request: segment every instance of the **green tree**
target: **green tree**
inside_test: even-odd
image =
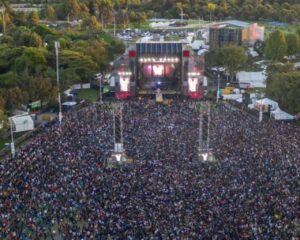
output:
[[[71,20],[78,19],[80,15],[81,8],[79,3],[78,0],[65,0],[64,8],[65,8],[67,15],[67,19]]]
[[[28,101],[28,97],[27,93],[23,91],[18,87],[13,87],[15,88],[10,88],[5,90],[6,102],[6,106],[5,108],[10,111],[21,106],[21,104],[26,104]]]
[[[210,22],[212,19],[212,13],[216,10],[217,6],[216,4],[210,2],[210,3],[207,4],[207,8],[208,8],[210,15]]]
[[[29,97],[29,101],[34,101],[41,100],[42,104],[50,101],[54,102],[57,96],[58,92],[58,90],[56,85],[51,79],[47,78],[45,78],[38,76],[40,77],[30,77],[28,80],[27,86],[27,90]]]
[[[294,33],[290,33],[286,35],[287,49],[287,54],[290,55],[294,55],[298,53],[299,53],[300,47],[300,39],[298,35]]]
[[[267,96],[279,102],[280,107],[286,111],[295,114],[300,112],[300,72],[293,70],[286,72],[274,72],[268,75],[267,80]]]
[[[230,76],[231,80],[234,78],[236,71],[243,67],[247,60],[247,59],[244,48],[236,46],[230,45],[229,46],[225,46],[221,48],[222,66],[226,69]]]
[[[0,109],[0,138],[3,139],[6,133],[8,128],[9,128],[9,125],[8,118],[3,109]]]
[[[100,24],[95,16],[90,16],[88,17],[83,20],[82,27],[87,28],[92,30],[96,30],[100,29],[101,25]]]
[[[224,67],[229,74],[232,81],[234,77],[237,70],[244,66],[247,60],[247,59],[244,48],[232,45],[227,45],[229,46],[224,46],[221,48],[213,49],[208,52],[205,56],[206,65],[212,67]]]
[[[29,47],[31,48],[26,48],[21,56],[16,59],[16,66],[17,72],[21,74],[25,74],[25,76],[28,76],[34,74],[38,74],[42,72],[46,66],[46,59],[45,54],[46,56],[46,51],[43,49],[39,48],[35,48]]]
[[[270,34],[266,42],[265,49],[265,58],[273,61],[281,61],[286,54],[287,52],[287,46],[285,34],[281,31],[280,30],[276,30]]]
[[[52,21],[56,19],[56,13],[55,9],[51,6],[49,5],[46,10],[46,16],[47,20],[48,20]]]
[[[74,73],[78,75],[81,83],[87,82],[91,79],[93,75],[98,69],[97,64],[91,57],[84,54],[85,53],[75,51],[67,50],[63,50],[62,52],[61,50],[60,64],[61,68],[66,69],[71,68],[69,69],[73,69]]]
[[[24,26],[28,25],[28,23],[25,12],[15,12],[14,18],[13,21],[16,26]]]
[[[29,15],[29,19],[28,19],[30,24],[32,25],[36,25],[38,24],[40,19],[38,13],[35,11],[31,12]]]

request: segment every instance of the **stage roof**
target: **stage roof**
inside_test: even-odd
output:
[[[144,43],[136,43],[136,48],[137,54],[138,56],[143,54],[168,55],[181,55],[182,53],[183,48],[182,47],[183,44],[180,42],[146,42]]]

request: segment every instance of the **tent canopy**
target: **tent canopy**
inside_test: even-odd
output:
[[[34,122],[30,115],[18,115],[10,118],[9,119],[11,122],[13,130],[13,132],[20,132],[32,130],[34,129]]]
[[[254,88],[258,87],[261,88],[265,88],[266,86],[266,82],[265,84],[266,78],[266,76],[264,71],[258,72],[249,72],[241,71],[237,73],[236,76],[240,84],[241,83],[249,83],[250,85],[250,87]]]
[[[279,108],[278,108],[273,111],[271,111],[271,116],[273,116],[275,120],[292,120],[296,118],[290,114],[283,111]]]
[[[266,98],[258,100],[257,100],[255,104],[258,105],[264,105],[266,106],[271,105],[271,111],[273,111],[277,109],[278,107],[279,109],[279,107],[278,103],[270,99]]]

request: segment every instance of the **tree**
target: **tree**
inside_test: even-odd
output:
[[[273,61],[281,61],[286,54],[287,50],[287,45],[285,35],[282,31],[278,30],[276,30],[270,34],[266,42],[265,51],[265,58]]]
[[[7,130],[9,127],[8,118],[5,113],[3,109],[0,109],[0,138],[4,139],[3,138],[4,136],[7,131]]]
[[[46,10],[46,18],[51,21],[52,21],[56,19],[56,13],[55,9],[51,6],[48,6]]]
[[[39,16],[37,12],[35,11],[31,12],[29,15],[29,19],[28,19],[30,24],[32,25],[36,25],[38,24],[40,19],[39,20]]]
[[[45,25],[40,24],[36,26],[32,29],[35,33],[36,33],[42,38],[44,39],[47,35],[54,35],[54,36],[58,35],[58,32],[56,30]]]
[[[280,107],[286,111],[295,114],[300,112],[300,72],[293,70],[286,72],[272,72],[272,74],[268,74],[267,81],[267,96],[279,102]]]
[[[225,46],[221,48],[222,65],[223,65],[229,74],[231,79],[232,81],[234,77],[237,70],[238,70],[246,63],[247,59],[244,48],[236,46],[230,45],[229,46]]]
[[[48,78],[44,78],[39,76],[40,77],[30,77],[28,80],[27,86],[27,90],[29,97],[30,101],[34,101],[41,100],[42,104],[46,102],[53,101],[56,99],[58,93],[56,84]]]
[[[108,47],[106,43],[102,41],[94,40],[93,41],[89,41],[84,43],[83,44],[79,49],[81,49],[79,50],[85,53],[85,55],[90,56],[98,66],[98,69],[102,70],[106,70],[106,69],[108,66],[108,61],[109,63],[107,52],[107,47]]]
[[[67,19],[74,20],[74,19],[78,19],[78,18],[80,15],[81,8],[79,3],[78,0],[65,0],[65,2],[64,7],[67,13]]]
[[[216,4],[210,2],[210,3],[207,4],[207,7],[210,13],[210,22],[212,19],[212,13],[216,10],[217,6]]]
[[[213,49],[209,51],[210,52],[205,55],[205,59],[207,66],[214,67],[212,66],[224,67],[229,74],[232,82],[234,78],[236,71],[240,69],[246,63],[247,59],[244,48],[232,45],[227,45],[229,46],[224,46],[221,48]]]
[[[61,68],[65,69],[70,68],[71,68],[74,73],[78,75],[81,82],[82,83],[83,83],[90,80],[93,75],[98,69],[97,65],[93,59],[89,56],[85,55],[84,53],[75,51],[67,50],[63,50],[62,52],[61,50],[60,64]]]
[[[46,59],[45,54],[46,56],[46,51],[43,49],[29,47],[31,48],[26,48],[21,56],[16,59],[16,69],[18,73],[23,74],[26,76],[30,76],[29,75],[41,73],[45,67],[46,63]]]
[[[93,30],[97,30],[100,29],[101,25],[100,24],[96,18],[95,16],[90,16],[86,18],[85,18],[82,24],[83,27]]]
[[[27,21],[25,12],[15,12],[14,18],[13,21],[16,26],[26,26],[28,23],[28,21]]]
[[[28,99],[28,96],[26,92],[22,91],[19,87],[14,87],[16,88],[10,88],[5,90],[6,102],[6,109],[8,110],[12,110],[20,106],[23,104],[27,103]]]
[[[5,100],[3,96],[0,96],[0,110],[4,110],[5,108]],[[0,93],[1,93],[1,92],[0,91]]]
[[[294,33],[290,33],[286,35],[287,49],[287,53],[290,57],[290,55],[294,55],[298,53],[299,53],[300,47],[300,39],[298,35]]]

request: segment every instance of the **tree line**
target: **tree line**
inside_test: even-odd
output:
[[[185,18],[199,18],[207,20],[217,20],[229,17],[248,20],[272,20],[290,22],[299,20],[300,16],[300,3],[296,0],[210,0],[162,0],[84,0],[69,0],[55,1],[51,0],[45,1],[32,1],[32,3],[37,3],[50,4],[55,7],[57,17],[62,20],[68,18],[78,18],[90,14],[100,20],[105,24],[112,23],[115,15],[119,24],[123,24],[128,21],[132,22],[141,21],[144,17],[153,18],[151,17],[164,18],[180,18],[180,14],[182,9]],[[16,3],[20,3],[24,1],[12,1]]]
[[[60,42],[59,59],[61,86],[61,91],[65,90],[73,84],[89,82],[95,73],[100,71],[104,71],[109,68],[109,63],[118,55],[124,53],[124,44],[104,32],[96,26],[90,23],[72,27],[68,26],[52,28],[40,23],[40,13],[34,12],[29,13],[19,12],[15,12],[7,6],[5,16],[6,26],[6,30],[3,36],[0,36],[0,124],[2,124],[2,119],[14,109],[24,106],[31,102],[39,100],[48,106],[54,106],[57,102],[58,89],[56,82],[56,59],[54,45],[55,40]]]

